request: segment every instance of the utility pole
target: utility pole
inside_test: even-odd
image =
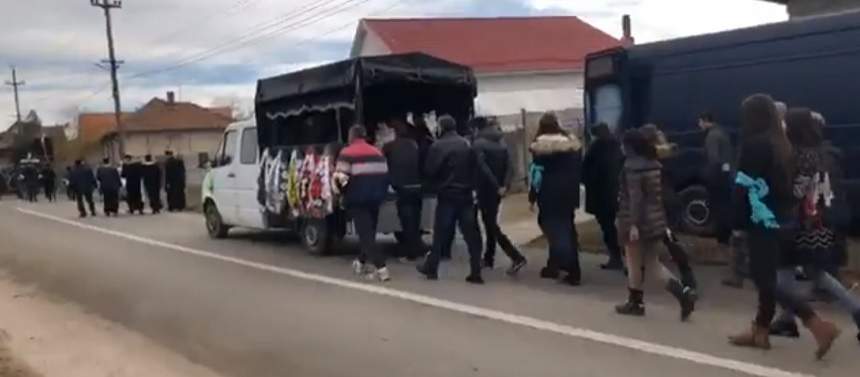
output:
[[[115,53],[110,10],[115,8],[118,9],[122,7],[122,0],[90,0],[92,6],[102,8],[104,12],[106,21],[106,31],[108,43],[109,55],[109,60],[113,92],[114,106],[118,137],[118,146],[120,158],[125,154],[125,140],[126,138],[124,125],[122,124],[120,95],[117,72],[119,62],[116,60]]]
[[[21,116],[19,100],[19,87],[24,86],[26,82],[22,81],[17,81],[16,69],[13,65],[11,68],[12,72],[12,81],[6,81],[5,84],[13,87],[14,97],[16,112],[16,116],[17,122],[21,122]]]

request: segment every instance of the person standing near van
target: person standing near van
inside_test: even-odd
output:
[[[168,150],[165,154],[166,159],[164,168],[165,172],[165,187],[168,212],[179,211],[183,211],[186,206],[186,199],[185,195],[186,183],[186,169],[183,160],[176,157],[172,151]]]
[[[139,161],[135,161],[131,155],[125,155],[123,159],[124,161],[122,167],[121,177],[125,179],[126,195],[126,199],[130,215],[136,212],[142,215],[144,207],[142,193],[143,166]]]
[[[388,165],[382,151],[367,142],[367,129],[357,124],[349,130],[349,145],[341,151],[337,159],[335,171],[335,182],[346,182],[342,190],[344,204],[358,234],[361,250],[359,256],[353,263],[353,272],[383,282],[389,281],[391,277],[386,265],[385,256],[376,243],[376,238],[379,209],[387,194],[389,185]],[[375,271],[367,273],[366,263],[373,263]]]
[[[420,169],[420,155],[418,143],[410,137],[408,125],[399,119],[389,122],[395,133],[395,139],[384,145],[383,152],[388,163],[389,174],[392,186],[397,194],[396,202],[398,215],[401,225],[401,255],[409,260],[415,260],[424,254],[425,247],[421,238],[421,222],[423,199]]]
[[[425,262],[417,267],[418,271],[430,280],[437,280],[439,262],[445,251],[450,250],[455,234],[455,227],[458,225],[466,243],[470,257],[470,273],[466,281],[473,284],[484,284],[481,274],[481,236],[478,228],[474,200],[474,189],[477,170],[475,153],[468,141],[458,134],[457,123],[453,117],[446,115],[440,117],[438,122],[442,135],[431,147],[426,158],[425,174],[437,196],[437,204],[435,213],[432,249]]]
[[[505,271],[509,275],[514,275],[527,265],[527,260],[503,232],[498,223],[498,217],[502,199],[510,186],[511,172],[510,158],[507,146],[503,142],[503,133],[495,120],[479,117],[472,122],[477,127],[477,132],[473,147],[476,154],[479,171],[477,183],[477,192],[478,206],[484,226],[486,238],[486,248],[484,252],[484,267],[494,268],[496,247],[497,243],[512,262],[511,266]]]
[[[604,122],[591,127],[590,131],[594,139],[587,151],[584,158],[582,179],[586,189],[586,212],[594,215],[600,227],[609,258],[607,262],[601,265],[601,269],[612,270],[622,270],[624,265],[615,222],[618,208],[618,180],[623,162],[623,156],[620,143]]]
[[[705,142],[704,146],[706,161],[703,175],[707,186],[710,200],[709,207],[714,217],[717,229],[717,241],[722,248],[728,249],[731,234],[730,223],[730,217],[728,209],[731,198],[731,179],[732,165],[735,158],[731,141],[724,129],[716,122],[714,117],[711,113],[705,112],[699,116],[699,126],[705,133]]]
[[[122,184],[119,173],[115,167],[111,165],[109,157],[102,160],[102,166],[97,169],[96,176],[99,185],[99,189],[103,197],[104,212],[105,216],[118,215],[119,205],[119,194]]]

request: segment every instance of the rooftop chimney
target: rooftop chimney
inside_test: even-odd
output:
[[[623,15],[622,19],[622,23],[623,35],[621,39],[621,43],[623,47],[629,47],[635,44],[635,40],[632,34],[631,19],[629,15]]]
[[[175,104],[175,93],[172,91],[168,91],[166,94],[168,104]]]

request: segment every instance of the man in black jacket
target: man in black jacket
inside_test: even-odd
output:
[[[122,184],[118,170],[111,164],[109,158],[103,159],[102,166],[97,169],[96,177],[99,184],[99,189],[102,194],[104,203],[103,202],[105,216],[118,215],[119,203],[119,194]]]
[[[159,214],[162,208],[162,204],[160,195],[162,184],[162,175],[161,170],[150,154],[144,157],[143,170],[143,178],[144,186],[151,209],[153,214]]]
[[[138,161],[134,161],[130,155],[125,155],[121,175],[125,179],[126,193],[126,199],[130,214],[137,212],[142,215],[143,213],[143,207],[142,191],[141,187],[143,178],[143,165]]]
[[[495,263],[495,252],[497,243],[513,263],[507,271],[508,275],[514,275],[528,263],[525,258],[502,231],[498,223],[499,210],[502,199],[510,185],[511,169],[509,152],[503,141],[503,133],[496,122],[479,116],[473,122],[477,130],[477,134],[473,145],[476,155],[479,171],[477,183],[477,192],[478,204],[486,235],[486,247],[484,251],[484,265],[489,268],[493,268]]]
[[[87,214],[84,204],[85,200],[92,216],[96,216],[95,208],[93,198],[93,192],[96,187],[96,180],[91,168],[85,164],[80,160],[76,160],[74,169],[71,175],[71,185],[76,193],[77,205],[80,217],[85,218]]]
[[[601,123],[591,127],[590,131],[594,139],[585,155],[582,168],[582,180],[586,189],[586,212],[594,215],[601,228],[604,242],[607,248],[609,258],[607,262],[601,265],[601,269],[614,270],[622,270],[624,267],[621,247],[618,240],[618,236],[615,222],[618,206],[619,177],[624,159],[620,143],[605,123]]]
[[[428,152],[425,168],[426,175],[437,196],[432,249],[424,264],[418,266],[418,270],[430,280],[438,280],[438,265],[443,251],[450,248],[454,238],[455,228],[458,224],[466,242],[470,257],[470,274],[466,279],[468,283],[483,284],[481,273],[481,236],[477,225],[474,201],[474,189],[477,170],[475,153],[468,141],[457,134],[457,122],[450,116],[445,115],[439,118],[438,122],[442,133],[441,138],[434,143]]]
[[[167,206],[169,212],[184,210],[186,205],[185,191],[186,181],[186,171],[184,163],[181,159],[175,157],[172,151],[165,151],[166,158],[165,167],[165,189],[167,196]]]
[[[414,260],[425,253],[425,247],[421,238],[421,219],[423,199],[419,159],[420,160],[419,144],[409,135],[410,131],[404,122],[394,121],[391,125],[397,137],[383,147],[383,152],[388,162],[391,184],[397,194],[397,205],[398,215],[401,225],[401,255],[409,260]]]

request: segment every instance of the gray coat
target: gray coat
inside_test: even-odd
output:
[[[667,227],[667,222],[662,192],[661,173],[662,167],[660,163],[654,160],[649,160],[639,156],[631,156],[626,159],[620,178],[618,222],[619,239],[622,244],[629,242],[630,230],[632,226],[637,226],[640,240],[654,240],[664,237]]]

